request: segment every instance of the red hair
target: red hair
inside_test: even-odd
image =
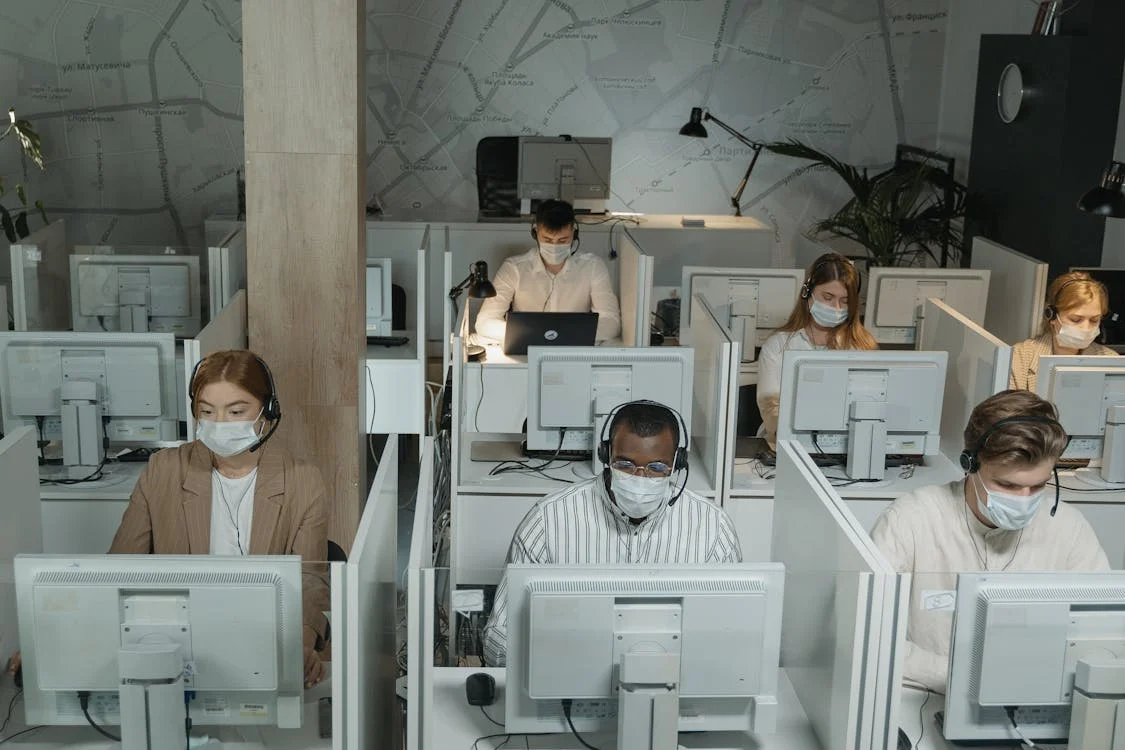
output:
[[[189,385],[189,395],[193,415],[197,415],[196,408],[196,398],[203,388],[217,382],[229,382],[250,393],[264,405],[268,402],[270,395],[269,377],[260,358],[249,350],[226,350],[213,353],[201,360]]]

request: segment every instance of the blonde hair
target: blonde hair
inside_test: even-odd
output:
[[[1047,460],[1056,461],[1066,448],[1069,439],[1063,427],[1057,420],[1057,413],[1054,406],[1034,393],[1024,390],[1005,390],[988,398],[974,408],[964,432],[964,446],[967,451],[975,451],[979,463],[991,462],[1006,465],[1018,464],[1035,465]],[[1031,418],[1026,421],[1015,421],[997,426],[1001,421],[1014,418]]]
[[[1041,335],[1051,332],[1051,322],[1066,312],[1090,303],[1098,303],[1103,317],[1109,312],[1109,302],[1107,289],[1101,282],[1094,279],[1085,271],[1071,271],[1055,278],[1049,286],[1046,298],[1045,319],[1042,326]]]
[[[846,289],[848,300],[848,316],[842,324],[829,332],[827,343],[828,349],[847,350],[876,350],[878,345],[859,319],[859,306],[860,276],[853,263],[846,257],[837,253],[826,253],[815,260],[809,268],[799,297],[786,323],[779,328],[780,332],[796,333],[809,327],[813,322],[808,301],[817,287],[833,281],[840,281]]]

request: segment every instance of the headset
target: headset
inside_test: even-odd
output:
[[[684,492],[689,476],[689,450],[690,446],[688,432],[685,421],[679,411],[659,402],[647,399],[639,399],[620,404],[611,410],[603,424],[597,448],[597,459],[604,465],[603,476],[608,492],[610,479],[610,462],[612,425],[620,410],[633,405],[642,405],[658,407],[674,415],[679,428],[680,439],[673,458],[673,473],[684,471],[685,475],[683,483],[677,492],[669,501],[669,506],[673,505]]]
[[[818,258],[810,269],[808,275],[801,288],[800,293],[801,299],[808,299],[811,295],[813,289],[812,282],[818,271],[824,266],[845,263],[854,267],[854,262],[842,255],[835,253],[828,253]],[[857,272],[857,295],[860,290],[862,282],[862,278]]]
[[[1032,415],[1024,415],[1001,419],[989,426],[978,440],[974,446],[965,448],[959,455],[959,462],[962,469],[968,474],[976,473],[980,470],[979,453],[986,444],[989,437],[997,430],[1006,425],[1017,423],[1033,423],[1062,426],[1056,419],[1048,417]],[[1054,469],[1055,489],[1055,500],[1050,513],[1052,517],[1056,514],[1060,498],[1060,486],[1057,465]]]
[[[265,361],[257,355],[252,354],[262,369],[266,377],[269,392],[263,406],[262,417],[273,424],[267,434],[248,450],[254,453],[263,446],[272,436],[279,426],[282,416],[280,402],[277,396],[277,391],[272,373]],[[193,413],[196,395],[194,384],[198,370],[207,357],[203,357],[193,368],[189,382],[189,396]]]
[[[580,245],[579,229],[579,225],[575,220],[571,225],[573,230],[572,249],[570,255],[572,256],[577,252]],[[533,225],[530,230],[530,234],[535,240],[538,246],[539,241],[537,229],[537,225]]]
[[[1108,300],[1108,291],[1103,283],[1093,278],[1080,278],[1069,280],[1060,285],[1053,296],[1051,301],[1045,306],[1043,314],[1045,319],[1049,321],[1057,318],[1059,313],[1057,306],[1058,300],[1065,288],[1071,285],[1082,283],[1091,283],[1101,288],[1104,297]],[[1118,320],[1118,315],[1111,310],[1103,317],[1112,321]]]

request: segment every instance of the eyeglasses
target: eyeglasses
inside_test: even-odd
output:
[[[651,462],[643,466],[639,466],[627,459],[614,460],[610,465],[614,469],[628,474],[635,475],[639,473],[643,476],[648,477],[668,477],[672,472],[672,466],[660,461]]]

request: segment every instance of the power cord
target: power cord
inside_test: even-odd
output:
[[[100,734],[109,739],[116,742],[121,742],[120,737],[114,735],[95,723],[89,712],[89,707],[90,691],[78,691],[78,695],[81,711],[92,728]]]
[[[0,724],[0,736],[5,731],[10,721],[13,711],[14,706],[17,701],[23,694],[23,690],[19,689],[12,697],[9,703],[6,716],[2,724]]]
[[[1025,735],[1018,725],[1015,715],[1017,707],[1013,706],[1006,706],[1004,709],[1012,725],[1013,730],[1019,739],[1021,740],[1025,747],[1034,748],[1039,747]]]
[[[571,731],[580,744],[588,750],[599,750],[584,740],[575,728],[571,716],[571,709],[572,699],[564,699],[561,701],[563,711],[568,725]]]
[[[483,705],[481,705],[480,708],[482,713],[490,722],[499,727],[504,728],[505,725],[502,723],[497,721],[490,716],[488,714]]]
[[[5,744],[14,739],[21,736],[37,730],[43,728],[43,725],[38,725],[20,731],[4,739],[0,740],[0,745]]]

